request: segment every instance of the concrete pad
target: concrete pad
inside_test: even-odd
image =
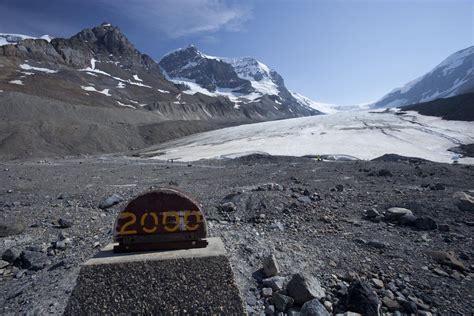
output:
[[[65,315],[106,314],[246,314],[241,296],[235,282],[233,273],[223,244],[220,238],[207,238],[209,245],[205,248],[199,248],[183,250],[121,254],[112,253],[113,244],[108,245],[95,257],[91,259],[83,265],[65,311]]]

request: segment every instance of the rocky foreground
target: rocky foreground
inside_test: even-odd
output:
[[[81,264],[112,240],[112,228],[116,215],[125,202],[140,193],[161,186],[174,186],[188,192],[201,202],[208,221],[210,236],[220,236],[226,245],[237,280],[249,313],[321,315],[354,312],[370,315],[379,311],[422,315],[455,313],[470,314],[474,312],[474,254],[473,235],[474,219],[473,198],[474,166],[440,164],[417,160],[382,159],[378,161],[320,162],[307,158],[274,157],[254,155],[232,160],[202,161],[189,164],[173,163],[110,156],[82,159],[13,162],[0,164],[0,254],[0,314],[62,314],[75,281]]]

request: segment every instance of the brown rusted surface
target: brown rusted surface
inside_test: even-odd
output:
[[[163,188],[139,196],[129,202],[127,206],[120,213],[117,218],[115,226],[115,241],[120,243],[116,250],[121,252],[163,249],[180,249],[198,247],[205,247],[205,241],[201,242],[197,242],[207,237],[207,225],[202,211],[198,203],[185,194],[175,189]]]

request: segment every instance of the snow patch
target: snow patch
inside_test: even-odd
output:
[[[133,105],[125,104],[121,103],[120,101],[116,101],[120,106],[127,107],[131,108],[136,109]]]
[[[25,84],[21,81],[23,80],[13,80],[9,81],[9,83],[19,85],[23,85]]]
[[[81,89],[88,91],[100,93],[107,96],[111,96],[110,92],[109,94],[109,89],[104,89],[101,91],[97,90],[95,87],[91,86],[81,86]]]
[[[139,78],[137,74],[134,74],[133,76],[134,80],[141,82],[143,81],[143,80]]]
[[[20,67],[21,69],[26,70],[31,70],[38,71],[51,74],[53,73],[57,73],[59,71],[57,70],[53,70],[46,68],[36,67],[26,64],[21,64]]]
[[[165,94],[169,94],[170,92],[170,91],[159,89],[157,89],[157,91]]]

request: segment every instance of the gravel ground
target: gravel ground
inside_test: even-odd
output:
[[[237,281],[250,313],[260,313],[273,302],[262,295],[262,261],[270,252],[275,255],[282,276],[289,278],[294,273],[303,272],[319,279],[326,292],[325,303],[336,312],[346,286],[355,278],[366,280],[373,284],[380,299],[386,299],[388,288],[397,297],[403,296],[417,302],[418,310],[440,314],[455,313],[470,314],[474,312],[473,235],[474,213],[457,209],[452,196],[455,192],[474,190],[474,167],[417,161],[380,161],[320,162],[306,158],[274,157],[253,155],[232,160],[201,161],[188,164],[163,162],[108,156],[79,159],[8,162],[0,163],[0,223],[9,230],[21,229],[19,222],[27,227],[22,233],[0,238],[0,251],[24,252],[20,268],[3,262],[0,268],[0,314],[61,314],[72,290],[81,264],[112,240],[112,228],[116,215],[128,200],[142,192],[161,186],[175,186],[189,193],[202,203],[209,227],[209,234],[223,239],[229,253]],[[416,217],[431,218],[416,227],[400,225],[383,220],[385,211],[391,207],[403,207],[411,210]],[[427,251],[452,251],[465,267],[461,270],[438,263]],[[123,197],[126,201],[105,210],[98,208],[99,203],[114,193]],[[381,216],[367,220],[364,214],[372,214],[374,209]],[[388,311],[388,302],[384,301],[383,311]]]

